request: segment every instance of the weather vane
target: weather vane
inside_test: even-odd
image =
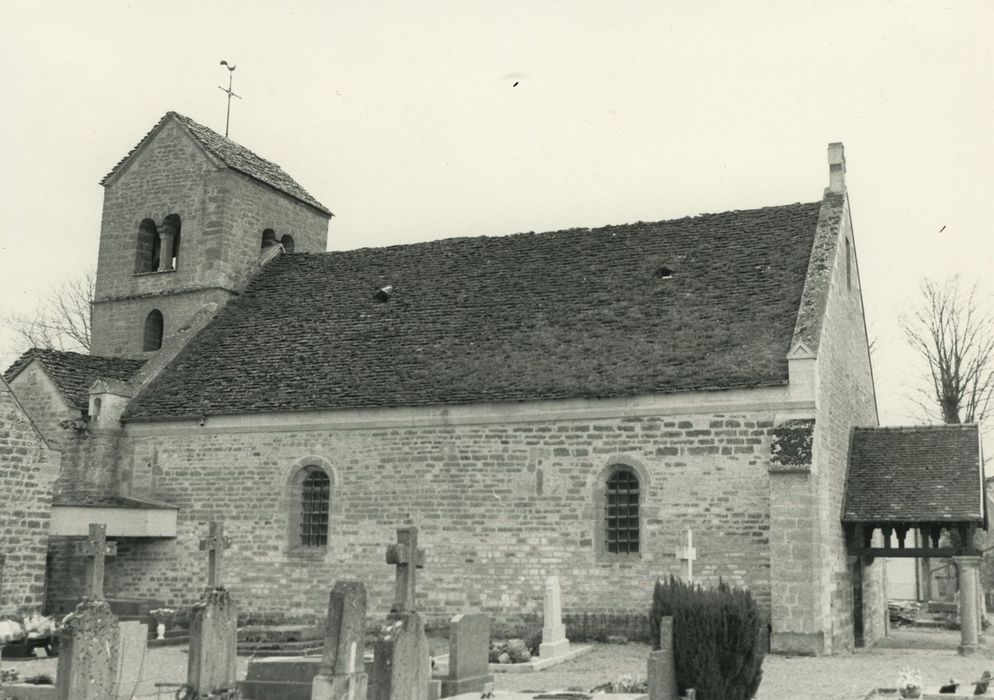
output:
[[[229,85],[227,89],[223,88],[222,86],[218,86],[222,91],[226,93],[228,97],[227,104],[227,108],[225,132],[225,136],[227,139],[229,133],[230,113],[231,97],[236,97],[240,99],[242,98],[233,92],[232,85],[233,71],[235,70],[236,66],[228,64],[226,60],[221,60],[219,64],[226,67],[229,72]]]

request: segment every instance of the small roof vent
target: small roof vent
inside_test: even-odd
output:
[[[392,285],[388,285],[379,289],[374,296],[377,301],[384,302],[388,301],[392,297],[394,293],[394,288]]]
[[[659,267],[655,270],[654,274],[657,278],[664,279],[668,279],[672,278],[674,273],[672,269],[664,265]]]

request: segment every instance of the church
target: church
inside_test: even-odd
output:
[[[687,530],[694,534],[693,580],[746,586],[769,613],[772,651],[813,654],[841,653],[885,635],[884,569],[871,548],[894,530],[937,527],[968,531],[985,526],[976,425],[929,431],[932,449],[963,454],[953,510],[888,514],[886,491],[874,502],[873,487],[897,432],[879,428],[841,144],[828,145],[828,187],[813,201],[646,223],[326,252],[332,212],[274,163],[186,117],[170,111],[105,178],[90,355],[31,349],[5,371],[1,396],[38,446],[39,524],[19,535],[35,558],[6,557],[8,571],[43,565],[45,574],[25,595],[0,594],[0,611],[36,607],[52,610],[79,597],[82,565],[71,546],[91,522],[103,522],[118,551],[107,563],[106,595],[186,605],[195,602],[207,577],[197,545],[211,520],[221,520],[231,541],[224,578],[246,616],[275,621],[322,615],[334,580],[355,577],[367,584],[371,611],[389,609],[393,581],[382,554],[399,526],[416,525],[426,554],[417,607],[437,621],[466,610],[481,610],[504,622],[541,613],[545,577],[559,575],[565,613],[645,614],[655,580],[680,573]],[[10,475],[0,437],[0,483]]]

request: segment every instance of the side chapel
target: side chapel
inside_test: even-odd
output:
[[[959,509],[923,519],[920,512],[890,514],[863,497],[867,484],[848,478],[854,434],[861,451],[859,479],[876,480],[877,415],[841,143],[828,147],[829,185],[816,201],[646,223],[325,252],[331,212],[274,163],[182,115],[170,111],[102,181],[105,190],[92,325],[92,355],[32,349],[7,370],[5,378],[38,433],[62,454],[47,523],[47,576],[29,603],[52,610],[79,595],[80,565],[69,545],[93,522],[104,522],[118,549],[106,572],[107,596],[192,604],[204,584],[196,545],[208,521],[221,520],[232,542],[225,573],[246,614],[274,621],[323,614],[329,582],[348,576],[366,582],[372,610],[387,609],[392,594],[382,552],[399,525],[418,525],[427,559],[418,591],[419,609],[438,620],[472,608],[505,620],[540,613],[546,575],[560,576],[565,612],[645,613],[655,579],[680,572],[679,550],[690,528],[696,548],[695,581],[747,586],[769,612],[773,651],[830,655],[872,642],[886,632],[882,560],[894,528],[974,528],[986,525],[978,475],[976,426],[957,427],[963,465]]]

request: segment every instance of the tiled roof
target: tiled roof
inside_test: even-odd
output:
[[[250,150],[191,119],[170,110],[163,118],[100,182],[104,184],[119,171],[124,164],[144,145],[166,119],[175,118],[200,145],[209,153],[229,167],[303,202],[330,216],[333,214],[305,190],[278,165],[257,155]]]
[[[178,509],[178,506],[162,502],[128,497],[109,495],[75,494],[61,494],[53,497],[53,506],[76,507],[113,508],[138,509]]]
[[[857,428],[852,435],[843,522],[898,522],[983,521],[982,502],[983,495],[980,447],[977,424],[908,427],[904,428]]]
[[[788,375],[786,359],[818,217],[819,202],[706,215],[678,220],[536,234],[453,239],[409,245],[331,253],[284,255],[271,262],[130,406],[128,416],[143,418],[276,411],[601,397],[786,384]],[[378,288],[394,287],[388,301],[376,299]]]
[[[12,364],[4,374],[5,379],[12,380],[32,359],[38,359],[48,375],[70,407],[84,411],[88,409],[89,399],[88,390],[95,380],[102,378],[128,381],[146,361],[86,355],[80,353],[36,348],[28,351]]]

